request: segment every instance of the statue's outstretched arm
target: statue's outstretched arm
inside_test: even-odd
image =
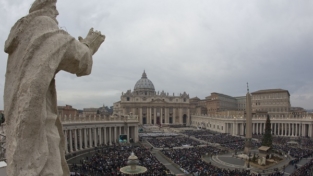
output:
[[[96,53],[101,44],[104,42],[105,38],[105,36],[100,33],[102,32],[98,31],[94,31],[93,28],[91,28],[88,33],[85,39],[84,39],[81,37],[78,38],[80,42],[81,42],[88,46],[92,54],[92,55]]]

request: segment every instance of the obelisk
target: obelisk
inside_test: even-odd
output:
[[[252,111],[251,96],[249,92],[249,89],[248,84],[247,82],[247,86],[246,103],[246,111],[245,115],[246,121],[246,133],[245,144],[244,153],[248,155],[250,152],[252,145],[251,141],[252,139]]]

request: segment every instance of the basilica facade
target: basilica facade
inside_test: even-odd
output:
[[[186,125],[190,125],[190,116],[191,112],[190,101],[189,95],[185,92],[178,95],[173,94],[171,95],[163,91],[160,92],[155,90],[154,84],[148,79],[147,75],[144,71],[140,79],[136,83],[133,91],[129,90],[121,95],[120,101],[116,102],[113,106],[114,110],[113,114],[119,115],[128,114],[134,114],[139,116],[139,124],[149,124],[168,125],[173,124]]]

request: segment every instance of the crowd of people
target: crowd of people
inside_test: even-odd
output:
[[[151,154],[150,150],[145,148],[141,146],[112,146],[110,147],[100,148],[96,150],[94,154],[81,160],[80,159],[80,164],[73,165],[70,171],[78,173],[75,175],[80,175],[80,176],[84,175],[101,176],[120,176],[125,175],[120,172],[120,168],[127,165],[128,158],[132,151],[137,156],[139,161],[138,165],[146,167],[148,171],[145,173],[139,175],[142,176],[150,176],[167,175],[171,172]]]
[[[309,176],[313,174],[313,160],[312,158],[309,162],[294,171],[290,176],[307,176],[305,175]]]
[[[146,139],[147,141],[155,147],[158,148],[170,148],[174,147],[191,146],[195,146],[200,145],[200,142],[186,137],[172,137],[162,138],[158,137],[160,138],[150,138]]]
[[[189,137],[175,136],[151,137],[144,138],[152,145],[157,148],[163,148],[162,153],[175,163],[180,166],[182,170],[195,176],[210,175],[224,176],[232,175],[253,176],[257,176],[260,174],[251,174],[247,171],[238,169],[232,170],[218,167],[204,161],[201,159],[205,155],[216,155],[229,152],[230,150],[235,151],[243,151],[245,143],[243,138],[205,130],[190,130],[182,132]],[[148,171],[141,176],[147,175],[148,176],[167,175],[171,172],[152,155],[151,150],[138,145],[134,147],[128,146],[116,146],[107,146],[96,150],[94,154],[81,160],[80,163],[72,166],[71,170],[80,173],[80,176],[86,175],[123,176],[119,169],[127,165],[127,160],[133,150],[139,161],[139,165],[147,167]],[[290,140],[286,137],[273,137],[273,142],[272,149],[277,152],[281,152],[281,154],[288,154],[294,158],[290,164],[296,165],[301,159],[312,156],[313,151],[309,146],[313,144],[313,140],[306,138],[298,138],[297,140],[304,148],[295,147],[286,143]],[[313,160],[299,168],[297,168],[291,176],[296,176],[305,175],[311,172],[311,168],[313,171]],[[262,135],[254,135],[253,138],[260,140],[252,140],[252,145],[256,147],[261,147]],[[281,176],[284,174],[277,170],[267,176]],[[191,138],[191,136],[206,142],[207,146],[200,146],[200,142]],[[208,143],[216,143],[220,144],[220,148],[208,145]],[[173,149],[173,147],[185,147],[187,148]]]
[[[222,133],[218,133],[207,130],[189,130],[182,133],[185,134],[189,136],[192,136],[198,139],[211,143],[215,143],[224,144],[236,142],[244,141],[244,139],[240,137],[234,136],[228,135],[230,134]]]
[[[163,153],[174,162],[178,165],[189,174],[191,174],[199,176],[216,175],[221,176],[250,176],[249,171],[245,170],[241,170],[237,169],[233,170],[220,168],[213,165],[202,160],[202,156],[204,155],[211,154],[220,154],[225,152],[227,151],[211,146],[207,146],[203,147],[197,147],[182,149],[162,150]]]

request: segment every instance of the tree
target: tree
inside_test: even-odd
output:
[[[269,115],[267,115],[267,118],[265,128],[265,133],[262,140],[262,146],[272,147],[272,141],[271,128],[271,124]]]

